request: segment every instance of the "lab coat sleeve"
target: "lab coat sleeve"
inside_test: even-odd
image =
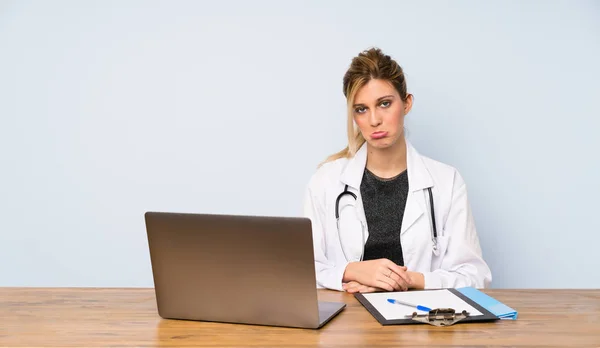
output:
[[[310,218],[312,226],[312,231],[314,251],[314,257],[317,288],[326,288],[334,290],[343,291],[342,284],[343,275],[348,262],[341,263],[336,265],[333,261],[327,257],[326,227],[325,210],[325,206],[323,202],[324,193],[316,193],[310,184],[306,189],[304,205],[304,216]],[[329,231],[335,233],[338,231]]]
[[[424,283],[426,289],[439,288],[452,288],[465,287],[488,288],[492,279],[491,270],[483,258],[470,205],[467,196],[467,188],[460,174],[456,171],[451,206],[444,227],[444,232],[448,237],[448,246],[444,255],[439,269],[424,273]]]

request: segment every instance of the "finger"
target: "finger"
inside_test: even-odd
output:
[[[344,290],[348,292],[352,292],[355,288],[356,287],[350,286],[346,286]]]
[[[404,280],[407,284],[411,285],[412,283],[410,276],[406,273],[407,267],[397,265],[391,261],[386,266]]]
[[[355,284],[357,283],[354,281],[350,281],[348,282],[342,283],[344,289],[345,289],[354,285]]]
[[[354,293],[361,292],[361,290],[365,288],[365,286],[360,284],[357,285],[352,287],[348,289],[347,293]]]
[[[399,276],[395,275],[393,271],[388,268],[384,268],[381,272],[380,275],[379,280],[383,281],[388,284],[392,286],[394,290],[402,290],[404,286],[404,282],[402,281],[398,282]]]
[[[359,292],[361,290],[357,287],[353,288],[351,288],[346,291],[351,294]]]
[[[352,293],[356,292],[360,291],[358,290],[363,286],[355,286],[353,287],[348,289],[348,292]]]
[[[360,285],[360,286],[353,287],[352,289],[348,290],[348,293],[353,294],[357,293],[358,292],[362,292],[368,287],[364,285]]]
[[[390,284],[394,290],[399,291],[397,290],[401,290],[402,286],[399,284],[392,278],[386,275],[384,275],[384,277],[382,280],[388,284]]]
[[[390,276],[390,278],[394,280],[403,291],[408,289],[409,285],[409,284],[405,282],[403,278],[400,277],[397,273],[393,272],[392,272]]]
[[[377,284],[377,287],[381,288],[384,291],[392,292],[398,290],[391,285],[385,282],[381,281]]]
[[[362,284],[356,283],[352,284],[351,284],[347,287],[347,291],[350,292],[355,292],[362,287]]]
[[[408,272],[408,267],[404,266],[396,265],[392,260],[392,264],[397,266],[401,268],[402,268],[402,270],[406,272],[407,270]]]
[[[388,281],[388,282],[385,281],[381,280],[377,280],[375,286],[388,291],[392,291],[396,290],[394,288],[389,282],[393,282],[390,278],[384,277],[388,279]]]
[[[385,265],[388,267],[395,273],[399,276],[406,282],[411,285],[411,280],[407,273],[407,267],[405,266],[400,266],[391,261],[390,261]]]
[[[393,287],[399,291],[404,291],[408,289],[408,285],[403,279],[399,277],[396,273],[392,272],[390,279],[393,280],[396,285]]]
[[[405,291],[410,288],[411,282],[408,282],[404,279],[407,277],[402,277],[402,275],[407,275],[408,279],[410,279],[410,276],[405,272],[401,272],[400,270],[400,274],[396,273],[399,271],[398,270],[397,268],[395,271],[391,269],[387,269],[386,271],[389,278],[390,278],[396,282],[398,291],[399,290]],[[397,266],[402,269],[407,267],[404,266]]]
[[[390,275],[394,272],[389,268],[387,263],[392,261],[385,259],[384,260],[376,272],[375,277],[375,281],[381,281],[386,283],[393,287],[397,291],[400,287],[394,280],[390,278]],[[377,286],[377,284],[367,284],[370,286]]]
[[[376,292],[380,289],[374,287],[364,286],[360,289],[360,293],[367,293]]]

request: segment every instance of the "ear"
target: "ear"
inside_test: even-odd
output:
[[[413,96],[412,94],[408,94],[406,100],[405,102],[404,100],[404,107],[405,115],[409,113],[411,111],[413,103]]]

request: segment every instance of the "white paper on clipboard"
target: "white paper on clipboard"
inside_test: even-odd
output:
[[[426,314],[426,311],[420,311],[413,307],[390,303],[387,299],[394,299],[417,305],[421,305],[432,309],[443,308],[451,308],[458,312],[467,311],[471,317],[479,316],[483,314],[455,294],[446,289],[438,290],[411,291],[401,292],[388,292],[368,293],[362,294],[381,315],[387,320],[405,319],[413,313]]]

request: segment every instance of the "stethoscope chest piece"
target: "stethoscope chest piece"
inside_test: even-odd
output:
[[[434,255],[438,256],[439,254],[439,252],[437,243],[437,239],[436,237],[433,241],[433,247],[432,247]]]

